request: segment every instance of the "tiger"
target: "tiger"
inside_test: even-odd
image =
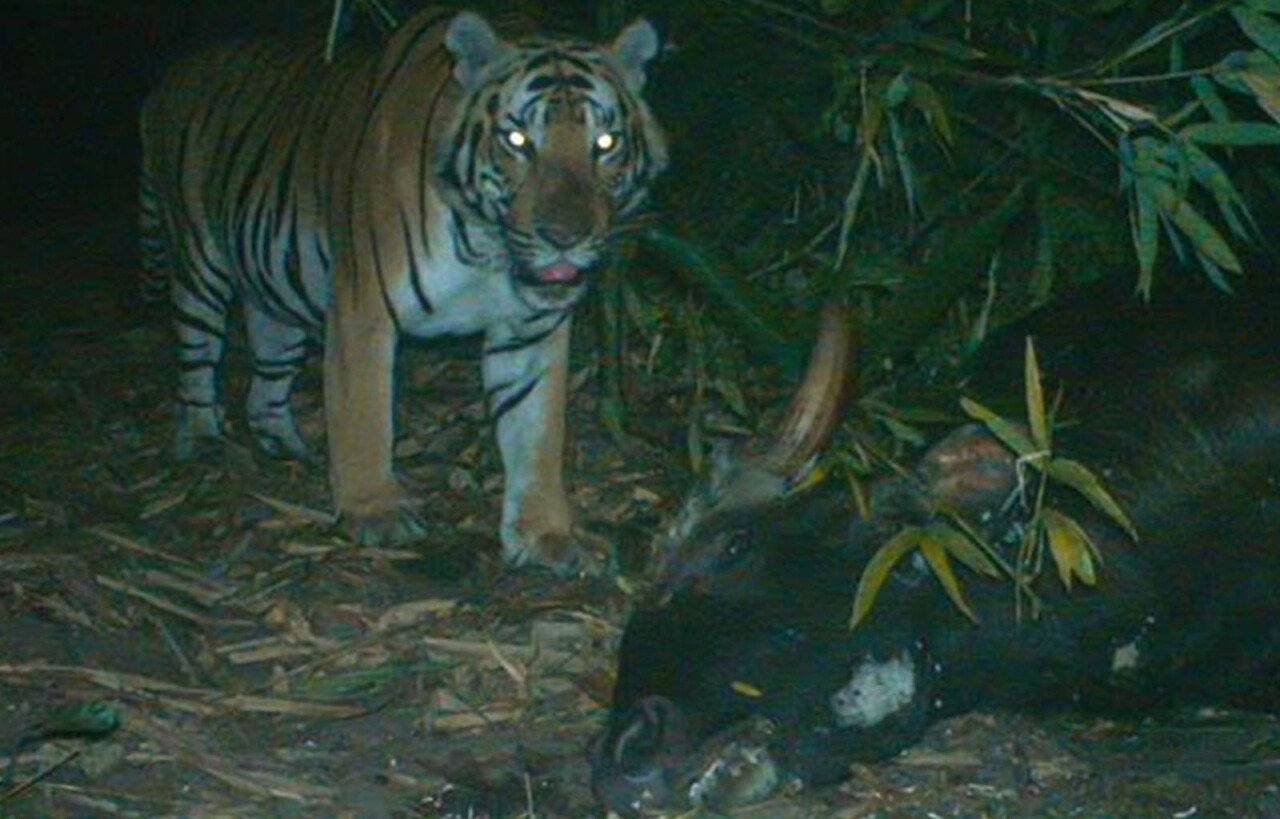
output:
[[[323,59],[324,40],[247,40],[215,47],[175,64],[143,103],[140,118],[142,149],[140,212],[143,266],[164,276],[176,331],[178,367],[174,452],[187,460],[228,432],[219,381],[231,306],[241,304],[253,367],[246,402],[247,427],[260,450],[275,457],[317,460],[301,436],[289,403],[294,380],[315,343],[323,346],[323,390],[329,485],[337,521],[360,545],[412,543],[427,531],[423,506],[393,471],[393,371],[400,339],[482,333],[481,374],[505,478],[499,535],[505,564],[575,572],[585,557],[575,538],[562,476],[571,318],[618,228],[639,210],[668,159],[664,133],[641,94],[661,41],[653,24],[640,17],[603,45],[562,37],[506,38],[476,12],[423,9],[377,46]]]

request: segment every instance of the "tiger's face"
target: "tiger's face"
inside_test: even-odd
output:
[[[626,28],[611,45],[601,47],[567,40],[536,40],[514,45],[503,42],[481,17],[463,12],[452,22],[445,40],[455,59],[455,76],[464,91],[461,119],[440,172],[472,214],[498,227],[510,260],[510,273],[525,299],[542,308],[564,307],[580,298],[590,271],[600,263],[614,227],[641,204],[653,179],[666,165],[665,139],[639,94],[644,81],[644,67],[658,52],[657,34],[643,19]]]

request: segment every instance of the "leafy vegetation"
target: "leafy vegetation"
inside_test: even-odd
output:
[[[1280,3],[1276,0],[1039,2],[948,0],[726,0],[693,4],[664,0],[615,0],[598,6],[586,24],[556,10],[561,4],[515,3],[545,28],[607,38],[631,17],[646,13],[668,33],[672,44],[647,93],[674,143],[673,168],[656,199],[659,217],[627,238],[617,267],[604,275],[588,321],[601,379],[603,421],[615,434],[640,433],[627,414],[629,383],[660,375],[686,397],[688,464],[698,472],[713,434],[749,434],[762,426],[751,410],[768,391],[742,374],[775,367],[785,385],[803,360],[819,303],[834,298],[856,303],[869,330],[859,383],[865,387],[836,460],[856,484],[927,440],[917,426],[948,418],[927,406],[908,406],[902,386],[928,371],[931,386],[949,390],[951,368],[996,328],[1076,287],[1106,278],[1126,278],[1144,299],[1187,270],[1228,291],[1275,224],[1268,202],[1280,195]],[[962,610],[968,610],[949,561],[1013,578],[1020,602],[1037,606],[1031,584],[1047,550],[1064,584],[1094,581],[1098,556],[1076,523],[1042,502],[1049,480],[1071,486],[1127,527],[1101,486],[1081,464],[1053,455],[1033,355],[1029,351],[1027,377],[1030,435],[972,402],[964,410],[988,425],[1036,475],[1031,526],[1016,561],[1005,567],[957,521],[904,532],[884,548],[884,568],[918,548]],[[864,617],[877,585],[865,576],[853,619]],[[386,14],[382,0],[340,0],[375,16]]]
[[[1074,489],[1134,540],[1139,536],[1128,517],[1091,470],[1080,463],[1054,454],[1052,440],[1053,417],[1046,407],[1034,345],[1027,338],[1024,369],[1027,422],[1025,427],[1001,416],[969,398],[960,399],[966,414],[980,422],[1017,457],[1018,477],[1017,493],[1029,514],[1015,562],[1009,562],[955,509],[939,508],[940,520],[926,526],[907,526],[877,551],[863,571],[854,598],[851,626],[856,628],[869,614],[876,597],[895,564],[915,550],[922,555],[954,604],[971,620],[979,620],[966,600],[949,560],[953,557],[974,572],[989,577],[1007,576],[1014,584],[1019,611],[1028,603],[1033,617],[1039,614],[1040,603],[1032,587],[1040,575],[1046,548],[1054,562],[1061,584],[1069,591],[1075,578],[1092,587],[1096,581],[1096,566],[1102,558],[1089,535],[1073,518],[1046,504],[1046,491],[1051,481]],[[1028,480],[1026,469],[1034,469],[1037,479]]]

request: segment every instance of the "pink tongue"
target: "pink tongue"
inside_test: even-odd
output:
[[[573,265],[566,262],[561,262],[542,269],[536,274],[539,280],[546,283],[571,283],[577,280],[580,274],[579,269]]]

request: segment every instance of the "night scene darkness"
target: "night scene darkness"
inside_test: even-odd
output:
[[[0,149],[0,713],[0,818],[116,816],[627,817],[631,816],[1280,816],[1280,181],[1280,4],[1277,0],[1024,2],[1005,0],[233,0],[12,0],[0,38],[5,117]]]

